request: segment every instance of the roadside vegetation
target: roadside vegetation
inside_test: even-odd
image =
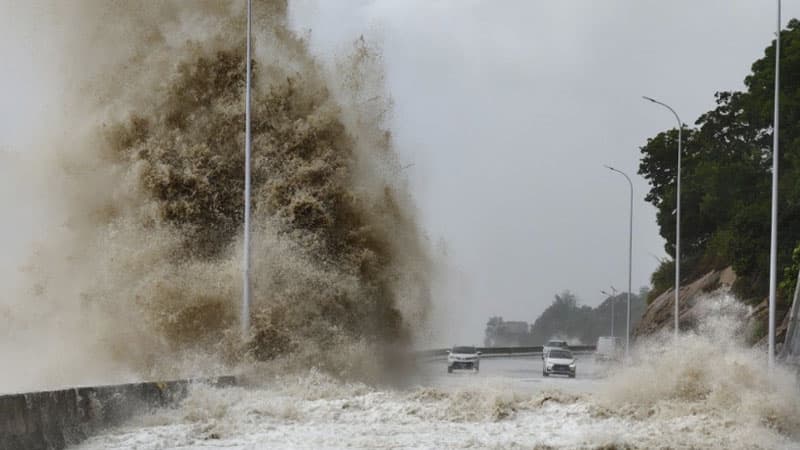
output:
[[[607,336],[611,334],[611,309],[613,303],[614,311],[614,336],[624,336],[626,328],[627,294],[621,293],[608,298],[596,307],[580,305],[577,297],[569,291],[555,295],[554,300],[534,322],[529,325],[522,322],[505,322],[502,317],[491,317],[487,323],[485,334],[485,345],[490,346],[525,345],[542,345],[551,338],[561,338],[572,344],[595,344],[599,336]],[[647,289],[642,289],[639,293],[631,295],[631,331],[635,327],[644,312]]]
[[[681,214],[681,275],[684,280],[694,279],[710,270],[732,266],[738,277],[733,289],[736,296],[749,304],[759,303],[768,293],[774,89],[774,66],[775,46],[774,41],[761,58],[754,62],[742,92],[716,92],[716,108],[703,114],[683,130]],[[784,310],[789,307],[800,263],[800,101],[800,78],[794,75],[800,71],[800,21],[793,19],[781,35],[780,142],[778,250],[779,308]],[[670,129],[650,138],[641,149],[642,157],[639,172],[651,185],[645,199],[657,207],[657,220],[667,253],[674,257],[675,243],[675,199],[678,130]],[[664,261],[652,276],[653,289],[648,297],[650,301],[673,285],[674,261]]]

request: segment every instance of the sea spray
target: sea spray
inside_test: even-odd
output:
[[[4,345],[54,350],[26,359],[0,376],[5,390],[136,378],[199,375],[258,361],[282,360],[285,367],[317,366],[341,376],[380,377],[382,348],[408,344],[428,309],[430,261],[403,184],[393,179],[400,170],[383,119],[388,104],[382,97],[377,50],[360,41],[338,67],[348,73],[326,74],[308,52],[305,42],[287,29],[285,0],[256,1],[253,109],[253,329],[243,346],[236,327],[240,295],[244,120],[243,6],[234,1],[200,1],[189,4],[178,0],[145,3],[86,1],[51,5],[59,14],[53,37],[73,56],[61,74],[76,88],[59,99],[68,111],[60,128],[52,129],[43,172],[57,188],[41,195],[56,196],[59,207],[47,239],[30,261],[30,289],[2,313],[10,338]]]
[[[725,291],[699,298],[697,315],[698,323],[697,331],[682,333],[677,341],[670,332],[636,344],[632,364],[611,373],[604,389],[597,394],[598,401],[616,413],[643,421],[677,421],[687,417],[701,417],[703,426],[710,434],[719,437],[718,433],[727,432],[726,442],[750,442],[760,436],[769,435],[773,430],[795,439],[800,438],[800,386],[796,375],[791,369],[779,366],[769,371],[764,351],[746,346],[747,307]]]

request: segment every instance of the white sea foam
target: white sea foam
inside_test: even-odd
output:
[[[152,415],[84,443],[82,449],[137,447],[141,449],[184,448],[542,448],[690,448],[748,449],[800,448],[800,388],[795,374],[784,367],[768,372],[764,354],[747,348],[738,336],[745,310],[729,296],[721,295],[706,301],[706,319],[698,332],[683,335],[676,344],[669,335],[638,344],[633,361],[625,367],[608,370],[593,365],[591,358],[579,357],[579,379],[540,379],[540,362],[534,359],[484,360],[481,374],[447,375],[439,362],[427,367],[417,387],[402,389],[377,388],[360,383],[344,382],[314,369],[298,376],[274,375],[264,379],[260,387],[217,389],[197,385],[181,407]]]

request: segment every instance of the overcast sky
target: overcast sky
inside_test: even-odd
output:
[[[507,320],[535,320],[556,293],[569,288],[584,304],[595,305],[603,299],[600,289],[627,287],[628,187],[624,178],[603,168],[603,163],[615,166],[633,177],[635,193],[634,214],[633,290],[649,284],[649,276],[665,254],[652,207],[643,200],[648,185],[637,174],[640,147],[652,135],[676,124],[670,112],[640,99],[646,94],[672,105],[687,125],[712,107],[715,91],[740,89],[753,61],[761,56],[775,34],[775,1],[731,0],[479,1],[390,0],[338,2],[304,0],[293,3],[293,24],[299,30],[311,29],[312,50],[329,60],[361,34],[383,46],[388,85],[395,107],[391,128],[408,171],[424,228],[435,241],[444,240],[454,272],[436,298],[437,317],[444,331],[443,343],[480,342],[487,317],[500,314]],[[800,2],[784,2],[784,24],[800,13]]]
[[[407,170],[422,226],[435,244],[444,243],[450,266],[435,295],[435,316],[441,327],[440,343],[480,343],[487,317],[498,314],[509,320],[533,321],[561,290],[572,290],[584,304],[597,305],[610,285],[624,290],[627,280],[628,186],[624,178],[603,168],[603,163],[615,166],[632,176],[635,190],[633,269],[633,290],[646,285],[664,250],[655,221],[655,211],[643,199],[648,186],[637,174],[640,145],[656,133],[676,124],[668,111],[640,99],[645,94],[671,104],[689,125],[712,106],[715,91],[739,89],[752,64],[774,37],[775,1],[746,0],[590,0],[556,1],[398,0],[346,1],[300,0],[292,3],[292,23],[297,30],[311,30],[312,51],[329,62],[361,34],[383,48],[388,89],[395,106],[390,124],[403,163],[414,165]],[[35,40],[36,26],[20,26],[13,17],[27,2],[0,0],[0,50],[5,64],[0,76],[0,149],[24,151],[33,131],[48,117],[48,98],[61,87],[42,76],[30,53],[44,61],[56,47]],[[21,222],[5,221],[1,231],[3,249],[22,247],[10,228]],[[784,23],[800,14],[799,2],[784,2]],[[8,205],[14,194],[4,191],[0,197]]]

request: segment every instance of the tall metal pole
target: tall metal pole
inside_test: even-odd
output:
[[[780,47],[781,17],[781,1],[777,0],[777,23],[776,42],[774,88],[773,162],[772,175],[771,233],[770,252],[770,268],[768,344],[768,364],[770,369],[774,368],[775,349],[776,294],[777,258],[777,225],[778,191],[779,147],[779,89]]]
[[[679,137],[678,146],[676,200],[676,240],[675,265],[674,312],[674,329],[675,337],[677,340],[679,333],[679,306],[680,284],[680,244],[681,202],[681,185],[682,129],[682,122],[673,108],[661,102],[647,96],[643,96],[644,99],[665,107],[671,111],[677,120]]]
[[[247,25],[246,48],[246,98],[245,152],[245,174],[244,207],[243,268],[243,293],[241,317],[242,334],[246,337],[249,333],[250,323],[250,223],[251,169],[250,165],[251,159],[251,48],[251,0],[247,0]]]
[[[615,295],[611,297],[611,336],[613,339],[615,332],[615,316],[614,318],[615,310],[614,312]]]
[[[611,332],[610,336],[613,338],[615,335],[615,315],[614,311],[615,305],[615,299],[617,291],[612,285],[611,287],[613,294],[610,294],[603,290],[601,290],[601,293],[611,298]]]
[[[626,326],[626,334],[625,355],[626,361],[629,357],[630,330],[631,308],[632,273],[632,237],[633,233],[632,228],[633,206],[633,186],[632,181],[628,175],[618,169],[608,166],[604,166],[609,169],[622,175],[627,179],[630,187],[630,202],[629,225],[629,247],[628,270],[628,282],[627,303]]]

